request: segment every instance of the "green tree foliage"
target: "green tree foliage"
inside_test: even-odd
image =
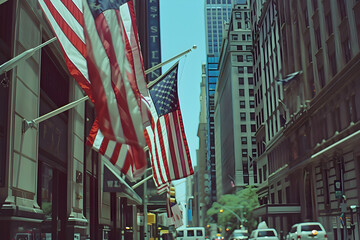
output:
[[[222,227],[224,232],[227,227],[229,230],[228,235],[235,229],[239,229],[240,227],[239,219],[238,218],[242,219],[242,225],[250,232],[257,227],[257,222],[254,218],[253,213],[254,208],[258,207],[258,198],[256,192],[256,187],[249,186],[244,189],[239,191],[235,194],[228,194],[221,196],[218,202],[214,202],[211,207],[207,212],[208,222],[214,222],[214,219],[216,219],[215,215],[217,215],[217,224]]]

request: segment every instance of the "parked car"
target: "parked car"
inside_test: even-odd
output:
[[[250,236],[249,240],[279,240],[278,235],[276,230],[272,228],[262,228],[254,230],[253,230]]]
[[[305,223],[299,223],[292,226],[288,235],[287,236],[287,240],[327,240],[327,234],[325,229],[320,222],[307,222]]]
[[[203,227],[189,227],[185,228],[178,228],[176,231],[176,239],[179,240],[205,240],[205,228]]]
[[[241,240],[248,239],[248,232],[247,230],[239,229],[235,229],[231,235],[230,234],[229,240]]]

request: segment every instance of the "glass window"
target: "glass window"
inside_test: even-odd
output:
[[[188,230],[187,232],[187,236],[196,236],[194,234],[194,230]]]
[[[235,15],[236,20],[237,19],[241,19],[241,12],[236,12]]]
[[[241,132],[246,132],[246,126],[247,125],[243,124],[241,126]]]
[[[250,118],[253,122],[255,119],[255,114],[256,113],[252,112],[250,114]]]
[[[346,10],[346,1],[342,0],[338,0],[338,7],[341,20],[342,19],[347,15]]]
[[[245,101],[240,101],[240,108],[245,108]]]
[[[243,77],[239,77],[238,79],[239,81],[239,85],[243,85],[244,83],[244,78]]]
[[[240,114],[240,118],[242,121],[246,121],[246,113],[242,112]]]
[[[203,234],[202,230],[197,230],[196,232],[196,236],[203,236]]]
[[[239,96],[244,96],[244,89],[239,89]]]
[[[346,38],[343,42],[342,45],[344,57],[346,64],[349,60],[350,62],[351,56],[351,45],[349,39],[350,38]]]
[[[242,149],[242,157],[248,157],[248,153],[247,149]]]
[[[249,89],[249,96],[254,96],[254,89]]]
[[[52,208],[53,188],[53,169],[44,164],[40,164],[39,175],[40,199],[38,199],[39,203],[40,206],[44,213],[46,217],[51,218],[52,214]]]
[[[255,124],[251,124],[251,132],[256,132],[256,128]]]
[[[250,108],[254,108],[255,106],[255,101],[251,100],[252,101],[249,101]]]
[[[301,231],[311,231],[313,230],[322,231],[321,227],[317,224],[312,224],[314,225],[302,225],[301,227]]]
[[[326,25],[328,33],[328,35],[331,35],[333,32],[333,27],[331,13],[332,12],[328,13],[325,17]]]
[[[247,144],[247,137],[241,137],[241,143],[243,144]]]

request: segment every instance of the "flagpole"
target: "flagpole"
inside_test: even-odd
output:
[[[178,64],[179,61],[178,61],[163,74],[154,80],[152,81],[147,84],[148,89],[149,89],[158,82],[171,71],[173,70],[173,66],[174,67]]]
[[[196,49],[197,47],[195,44],[193,47],[179,54],[164,62],[160,63],[157,65],[156,65],[145,71],[145,74],[147,74],[152,72],[158,69],[168,63],[188,53],[191,51]]]
[[[61,113],[68,110],[89,99],[89,98],[90,97],[86,96],[82,98],[77,100],[46,114],[35,119],[29,121],[25,119],[23,119],[22,133],[24,134],[29,128],[34,128],[37,124]],[[184,55],[197,48],[195,44],[193,47],[183,52],[164,62],[160,63],[157,65],[145,71],[145,75],[152,72],[163,66],[168,63]],[[9,65],[10,66],[14,67],[18,61],[20,61],[24,56],[21,57],[21,58],[14,60],[15,58],[9,61],[13,61],[12,63],[8,63],[8,62],[2,65],[0,66],[2,67],[6,65],[7,66],[5,70],[9,69]],[[36,47],[37,48],[30,49],[24,52],[25,53],[29,51],[35,51],[40,48],[50,43],[56,39],[56,37],[53,38],[44,43]],[[149,88],[157,82],[164,74],[162,76],[158,77],[158,78],[147,85],[148,87]],[[29,58],[33,53],[33,52],[28,56]],[[21,54],[16,57],[16,58],[20,57]],[[15,64],[14,66],[8,64]]]
[[[24,60],[30,57],[39,49],[51,43],[56,40],[56,37],[53,38],[45,42],[34,48],[29,49],[23,52],[17,56],[6,62],[0,66],[0,75],[10,70],[16,66],[21,60]]]
[[[146,182],[154,176],[152,174],[148,176],[142,180],[138,182],[132,186],[132,189],[135,189]]]
[[[25,133],[29,127],[30,128],[35,127],[35,124],[37,124],[50,118],[59,114],[72,108],[85,101],[89,99],[89,98],[90,97],[86,96],[82,98],[63,106],[39,117],[33,120],[29,121],[28,122],[25,118],[23,121],[23,125],[22,129],[23,133]]]

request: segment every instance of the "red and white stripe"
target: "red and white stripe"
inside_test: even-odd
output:
[[[93,148],[105,156],[125,173],[130,179],[135,177],[129,175],[140,173],[146,161],[142,148],[138,151],[138,147],[117,143],[108,139],[139,145],[145,145],[145,140],[143,136],[143,124],[149,121],[149,115],[146,102],[142,96],[148,96],[148,93],[137,31],[135,15],[132,0],[120,6],[120,10],[113,10],[110,14],[100,16],[108,25],[96,25],[87,6],[87,2],[83,7],[83,0],[38,0],[40,5],[50,24],[56,36],[61,47],[70,73],[94,103],[93,92],[96,96],[98,117],[104,126],[106,138],[101,132],[96,130],[99,134],[88,138],[94,140]],[[86,57],[89,48],[86,44],[84,29],[85,25],[83,11],[85,5],[88,12],[86,26],[92,28],[90,41],[95,38],[94,46],[97,52],[93,52],[90,47],[90,54],[93,60],[89,70]],[[110,48],[98,38],[98,29],[103,40],[110,40],[114,45]],[[100,32],[107,26],[110,30],[105,39],[105,33]],[[95,84],[89,80],[89,71],[95,79]],[[115,67],[117,71],[111,71],[109,67]],[[139,107],[141,112],[141,119],[139,119]],[[101,56],[97,51],[99,47]]]
[[[139,147],[135,145],[128,145],[109,140],[104,137],[99,128],[98,121],[96,119],[89,134],[87,144],[97,151],[102,155],[120,170],[130,181],[134,181],[141,177],[146,169],[147,164],[146,161],[142,161],[142,159],[145,159],[145,154],[143,148]]]
[[[40,5],[50,24],[57,38],[63,52],[66,63],[70,73],[90,98],[92,98],[91,85],[89,80],[86,59],[86,47],[84,33],[83,29],[84,23],[81,0],[66,1],[58,0],[38,0]]]
[[[183,178],[193,174],[193,170],[188,146],[185,134],[180,108],[159,118],[154,107],[151,103],[151,111],[153,118],[151,126],[145,128],[145,136],[149,149],[150,153],[154,179],[156,187],[159,187],[165,183],[174,180]]]
[[[170,191],[170,182],[166,182],[168,183],[164,183],[164,184],[157,187],[157,194],[161,195],[162,194],[166,192]]]
[[[124,24],[119,9],[113,9],[107,10],[101,13],[94,19],[88,4],[84,2],[84,28],[86,45],[88,54],[86,58],[88,66],[88,71],[93,91],[94,104],[97,112],[101,131],[109,140],[130,144],[135,144],[141,146],[145,146],[145,141],[143,133],[143,122],[141,117],[139,104],[141,101],[139,91],[131,87],[136,83],[130,45],[124,28]]]

